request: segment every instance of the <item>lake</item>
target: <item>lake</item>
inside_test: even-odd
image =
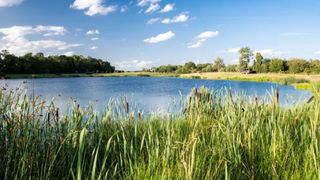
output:
[[[66,111],[68,106],[72,103],[74,97],[84,108],[91,103],[99,111],[103,110],[111,99],[126,97],[131,104],[130,108],[135,106],[136,110],[147,112],[167,112],[170,110],[189,94],[192,88],[204,86],[214,90],[222,90],[226,88],[230,88],[235,92],[241,92],[252,97],[267,98],[274,89],[278,88],[280,93],[280,102],[284,105],[292,105],[298,103],[304,103],[313,95],[307,91],[297,90],[291,86],[287,86],[270,83],[246,82],[238,81],[216,80],[186,79],[161,77],[163,78],[143,77],[83,77],[79,78],[59,78],[37,79],[1,80],[0,85],[2,88],[6,83],[11,90],[21,86],[26,89],[28,94],[34,94],[48,101],[53,100],[61,109]]]

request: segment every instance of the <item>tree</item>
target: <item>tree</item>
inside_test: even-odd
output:
[[[226,67],[226,71],[229,72],[237,72],[238,70],[238,65],[227,65]]]
[[[186,63],[185,62],[185,66],[184,64],[185,68],[192,70],[196,69],[196,64],[194,62],[190,61]]]
[[[219,57],[214,60],[213,69],[216,71],[222,71],[225,67],[225,65],[222,58]]]
[[[251,59],[253,55],[253,54],[250,48],[248,47],[244,47],[239,50],[240,57],[239,60],[239,69],[240,71],[247,70],[248,70],[248,64],[249,64]]]
[[[269,72],[284,72],[286,69],[286,64],[285,60],[280,59],[276,58],[272,59],[271,60],[269,66]]]
[[[262,71],[263,59],[264,59],[262,55],[260,54],[262,53],[257,52],[259,53],[256,53],[255,61],[253,66],[253,70],[259,73],[263,72]]]
[[[103,60],[90,57],[76,56],[68,57],[63,55],[61,56],[53,56],[45,57],[43,53],[38,53],[35,55],[29,53],[23,56],[18,57],[14,55],[7,52],[2,51],[1,55],[0,68],[0,74],[28,74],[35,73],[33,74],[46,73],[53,73],[57,74],[62,73],[73,73],[77,72],[82,73],[92,73],[103,72],[107,73],[114,72],[115,68],[108,62]]]
[[[288,60],[288,68],[290,73],[299,73],[306,72],[306,68],[307,70],[310,66],[310,64],[307,60],[301,59],[292,59]]]

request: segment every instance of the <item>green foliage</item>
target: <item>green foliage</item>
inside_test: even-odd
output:
[[[316,98],[312,103],[283,108],[276,104],[276,99],[269,104],[259,100],[248,101],[248,97],[238,96],[230,92],[225,95],[202,88],[191,92],[183,115],[145,115],[128,111],[122,104],[127,104],[122,102],[111,102],[107,107],[105,112],[99,115],[90,108],[82,109],[75,102],[71,113],[60,115],[58,110],[52,103],[48,108],[39,100],[26,96],[13,93],[4,93],[0,91],[0,143],[0,179],[154,179],[227,179],[231,177],[235,179],[320,179],[320,131],[320,101]]]
[[[240,57],[239,58],[239,69],[240,71],[247,70],[248,70],[250,61],[251,61],[253,54],[250,48],[248,47],[244,47],[239,50]]]
[[[218,71],[219,72],[224,70],[225,69],[225,65],[223,59],[219,57],[215,59],[213,65],[213,67],[214,71]]]
[[[261,54],[262,53],[256,53],[255,62],[254,60],[253,70],[259,73],[263,72],[263,66],[262,68],[264,58],[263,57]]]
[[[273,59],[272,58],[269,64],[269,72],[284,72],[286,69],[286,64],[285,60],[280,59],[276,58]]]
[[[62,55],[58,56],[51,56],[45,57],[43,53],[37,53],[36,55],[32,55],[32,53],[29,53],[23,56],[18,57],[6,51],[2,51],[1,55],[1,62],[0,73],[5,74],[41,74],[50,73],[54,74],[65,73],[111,73],[115,71],[115,68],[108,62],[100,59],[96,59],[91,57],[77,56],[79,55],[69,56]]]
[[[226,67],[226,71],[229,72],[237,72],[238,70],[238,65],[227,65]]]
[[[166,73],[175,72],[176,71],[178,67],[174,65],[164,65],[159,67],[158,67],[154,70],[157,72]]]
[[[288,62],[289,72],[292,73],[298,73],[307,72],[309,67],[310,66],[308,61],[303,59],[290,59]]]

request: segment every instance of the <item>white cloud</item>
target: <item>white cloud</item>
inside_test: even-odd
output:
[[[95,37],[90,39],[93,41],[96,41],[100,39],[97,37]]]
[[[204,42],[205,42],[209,39],[216,37],[219,35],[219,31],[205,31],[207,32],[200,33],[196,38],[196,42],[192,43],[189,44],[188,48],[198,48],[202,46]]]
[[[232,49],[228,49],[227,52],[230,53],[238,53],[241,48],[230,48]]]
[[[162,19],[158,17],[159,18],[152,18],[149,20],[148,20],[146,24],[150,25],[153,24],[154,24],[160,21]]]
[[[121,6],[120,11],[122,13],[123,13],[127,11],[128,11],[129,7],[128,9],[128,6],[124,5],[125,6]]]
[[[260,50],[256,50],[253,52],[254,54],[259,53],[261,53],[262,56],[267,57],[278,57],[288,53],[280,51],[276,51],[272,49],[262,49]]]
[[[150,14],[155,12],[161,8],[159,4],[155,3],[150,4],[149,6],[145,11],[146,14]]]
[[[190,48],[197,48],[201,47],[206,40],[207,39],[200,39],[194,43],[191,44],[187,47]]]
[[[167,4],[160,12],[162,13],[166,13],[172,11],[174,8],[175,4]]]
[[[0,7],[10,7],[16,5],[17,5],[23,2],[25,0],[0,0]]]
[[[91,49],[89,50],[95,50],[99,48],[97,46],[93,46],[89,48]]]
[[[179,23],[183,23],[188,21],[189,20],[189,16],[187,12],[186,12],[179,14],[179,15],[172,18],[173,19],[167,18],[163,19],[162,22],[164,24],[168,24]]]
[[[70,51],[65,53],[62,55],[69,56],[73,56],[75,53],[72,51]]]
[[[137,5],[141,7],[142,7],[152,4],[158,3],[162,0],[138,0],[138,1]]]
[[[44,36],[49,36],[60,35],[64,35],[66,31],[66,29],[64,27],[60,26],[46,26],[38,25],[35,29],[35,31],[42,33],[43,32],[45,33]]]
[[[166,41],[174,37],[175,35],[176,34],[171,31],[168,31],[168,32],[161,34],[158,35],[154,37],[148,38],[143,41],[146,43],[153,44],[161,42]]]
[[[0,41],[0,50],[5,49],[12,53],[19,55],[22,55],[29,52],[33,52],[34,53],[42,51],[51,50],[64,50],[75,47],[82,46],[79,44],[72,44],[59,40],[46,39],[36,40],[30,40],[26,37],[29,35],[40,35],[44,36],[63,35],[66,31],[65,27],[57,26],[44,26],[40,25],[35,27],[29,26],[14,26],[7,28],[0,28],[0,34],[4,35]]]
[[[316,51],[315,54],[320,54],[320,50],[318,51]]]
[[[118,63],[114,63],[117,69],[130,70],[139,70],[143,68],[147,68],[151,66],[150,65],[154,62],[151,61],[137,60],[134,60],[130,61],[123,61]]]
[[[117,7],[112,5],[110,6],[108,6],[104,5],[104,0],[75,0],[73,4],[69,6],[71,7],[71,8],[79,10],[86,10],[85,13],[85,14],[89,16],[93,16],[98,14],[102,15],[106,15],[115,11],[116,11]]]
[[[215,37],[219,35],[219,32],[217,31],[208,31],[204,32],[198,35],[197,38],[200,39],[209,39]]]
[[[87,33],[85,34],[90,35],[99,35],[100,34],[99,30],[95,29],[97,30],[91,30],[87,31]]]

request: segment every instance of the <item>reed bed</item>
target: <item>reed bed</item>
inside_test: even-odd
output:
[[[266,103],[258,99],[250,101],[245,97],[228,94],[223,95],[202,88],[193,90],[187,100],[184,111],[179,115],[147,115],[131,112],[128,103],[109,103],[104,113],[99,114],[90,108],[82,109],[75,101],[70,113],[62,114],[52,103],[48,106],[38,98],[14,92],[0,91],[0,179],[223,179],[320,179],[320,102],[317,98],[309,104],[304,104],[291,107],[280,107],[277,102],[277,95],[273,96],[272,102]]]

